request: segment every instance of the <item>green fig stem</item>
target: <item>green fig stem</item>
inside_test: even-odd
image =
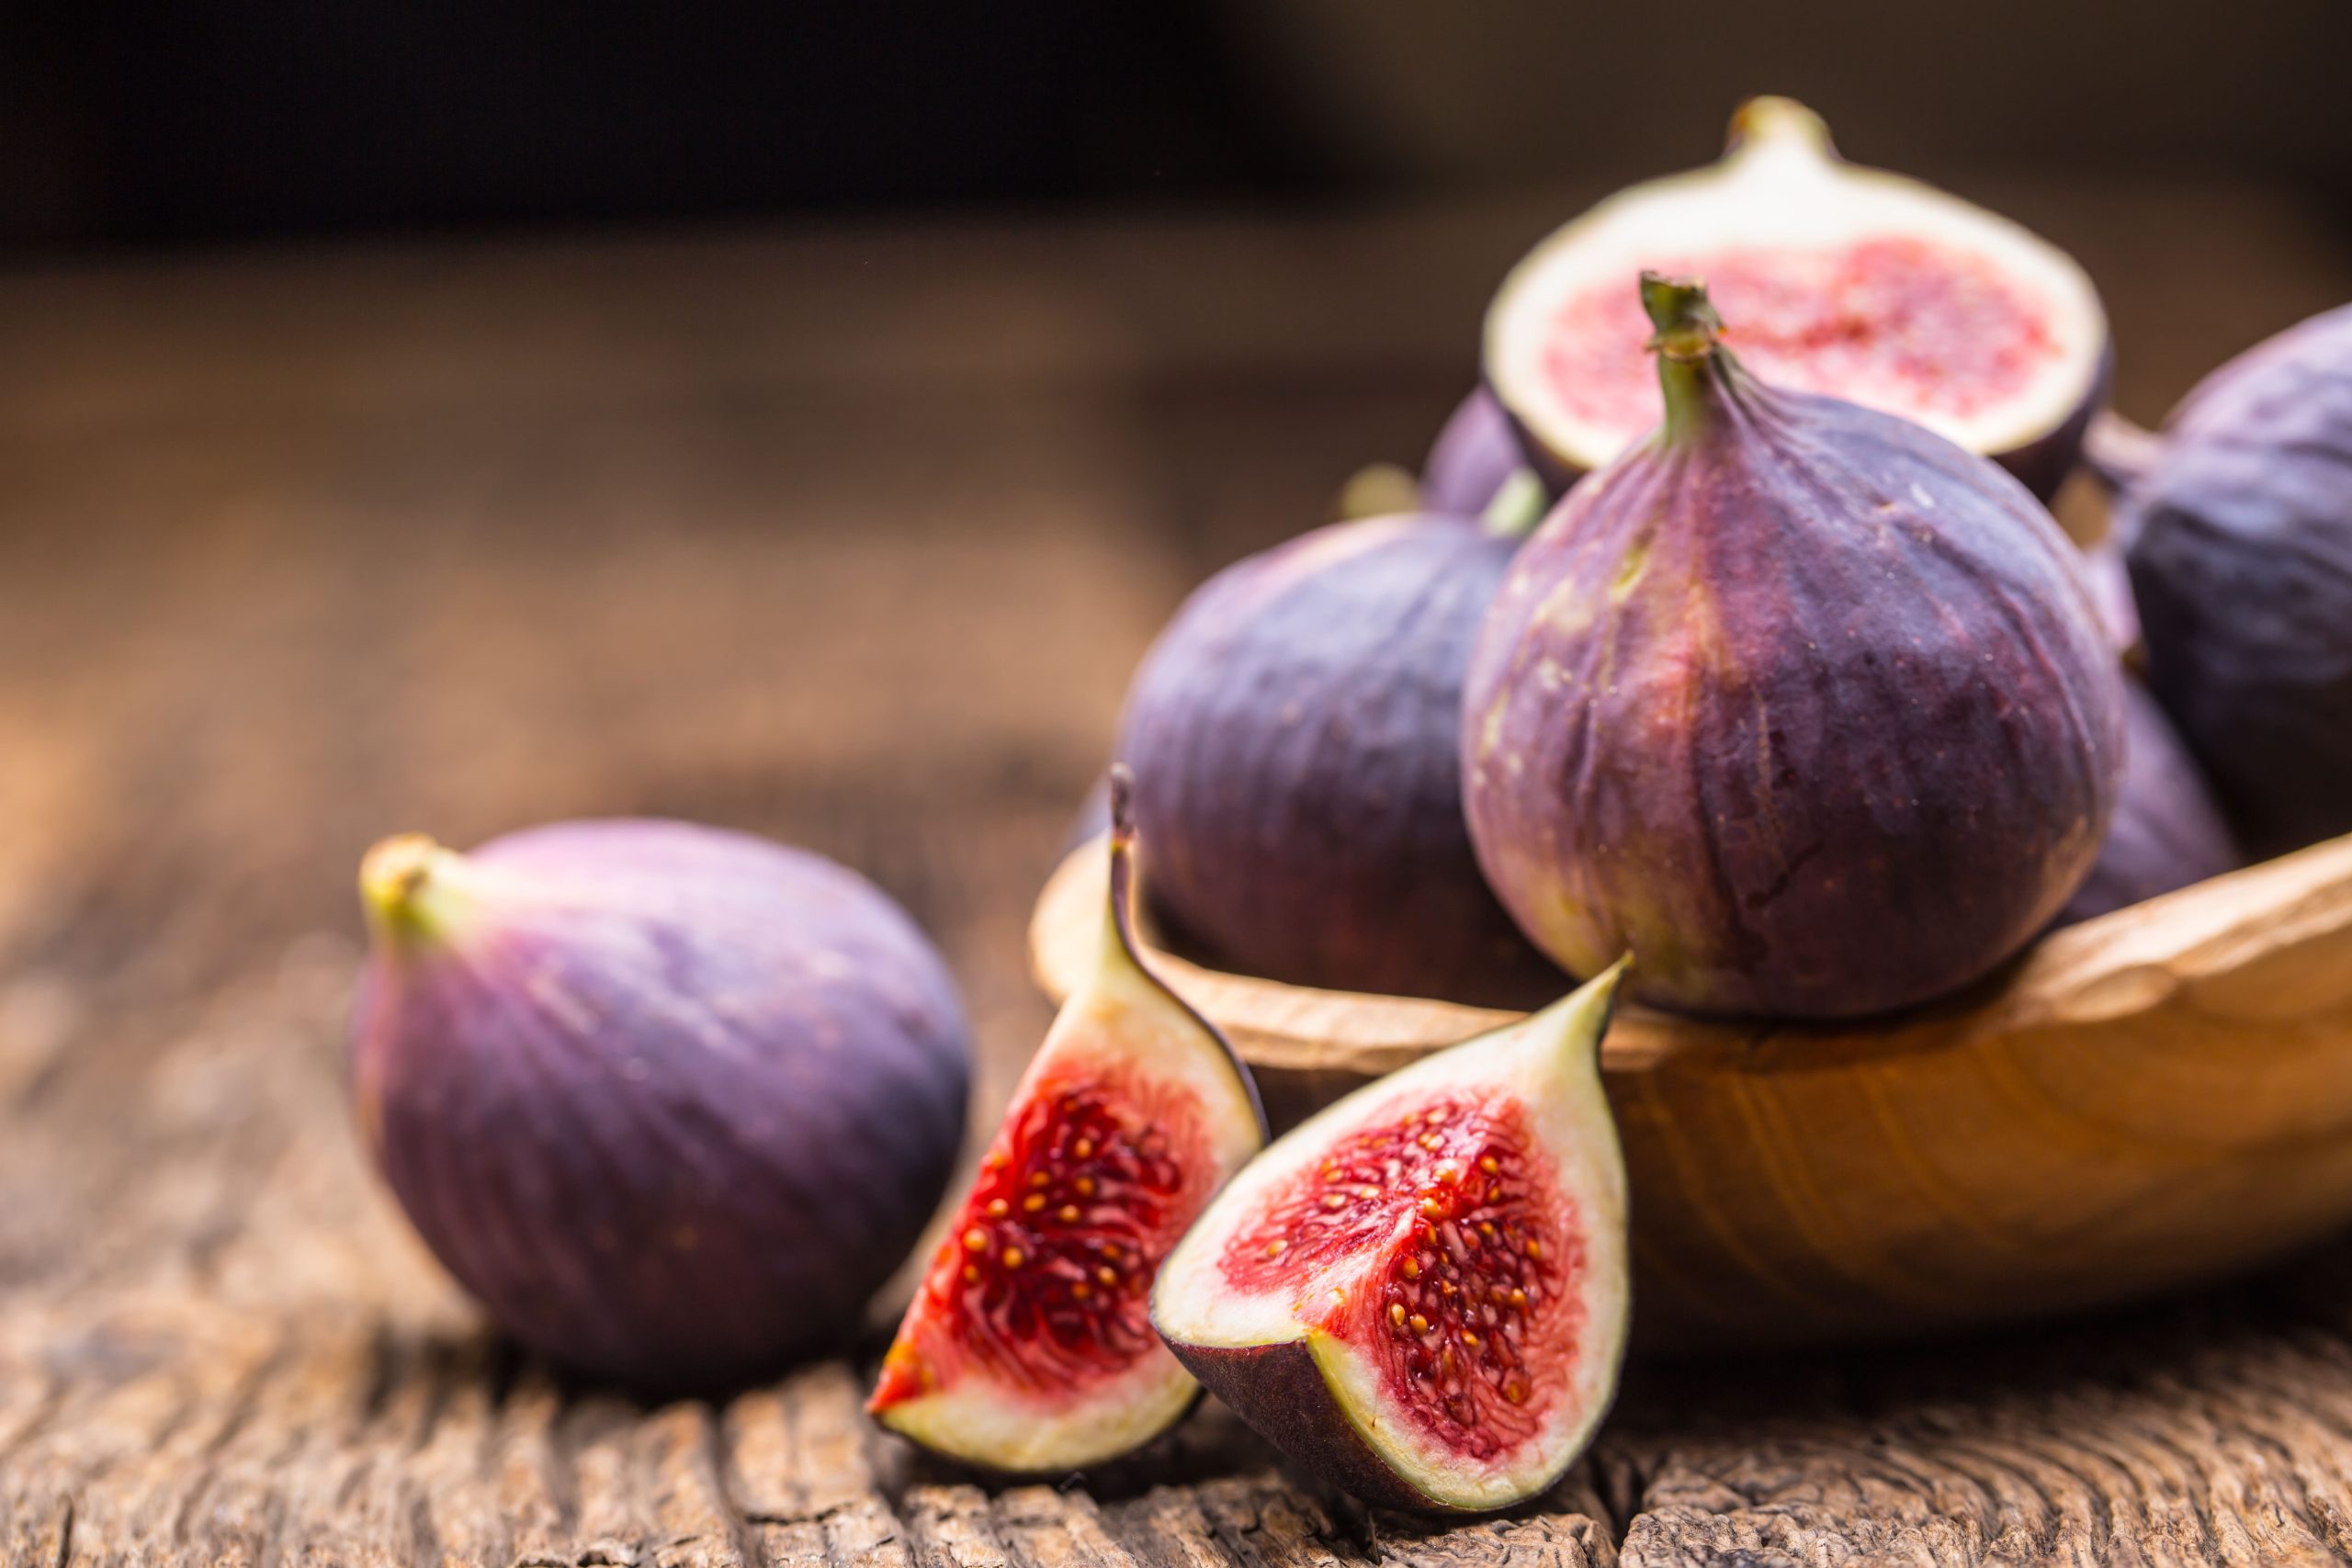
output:
[[[409,833],[385,839],[373,846],[363,859],[357,885],[378,945],[388,951],[408,951],[446,942],[471,905],[452,874],[462,865],[462,859],[424,834]]]
[[[2109,410],[2101,410],[2092,420],[2086,434],[2083,454],[2084,466],[2112,498],[2143,481],[2161,457],[2165,438]]]
[[[1548,510],[1550,498],[1539,476],[1531,468],[1521,468],[1507,477],[1481,514],[1481,526],[1488,535],[1502,538],[1521,538],[1531,533]]]
[[[1335,520],[1343,522],[1417,512],[1422,508],[1422,498],[1418,480],[1410,472],[1395,463],[1376,462],[1358,469],[1346,482],[1334,503]]]
[[[1705,424],[1729,375],[1736,372],[1736,363],[1721,344],[1722,322],[1701,279],[1672,277],[1652,271],[1642,272],[1639,288],[1642,302],[1657,331],[1647,345],[1657,354],[1666,410],[1665,436],[1670,444]]]

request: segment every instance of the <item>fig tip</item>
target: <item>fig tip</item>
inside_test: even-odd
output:
[[[1133,800],[1135,783],[1132,772],[1123,761],[1111,765],[1107,777],[1112,833],[1114,840],[1122,844],[1131,843],[1135,837]]]
[[[390,836],[375,843],[362,859],[357,886],[372,929],[386,945],[404,945],[442,933],[451,911],[435,874],[440,864],[456,857],[427,834],[413,832]]]
[[[1644,308],[1657,329],[1647,346],[1668,359],[1687,362],[1703,358],[1715,348],[1723,328],[1721,317],[1713,304],[1703,278],[1645,269],[1640,273],[1639,292]]]

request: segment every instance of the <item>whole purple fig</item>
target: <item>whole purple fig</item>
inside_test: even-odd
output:
[[[2151,687],[2212,780],[2233,823],[2256,854],[2277,854],[2352,830],[2352,305],[2292,327],[2210,376],[2172,417],[2150,469],[2124,493],[2118,514],[2142,618]]]
[[[2154,700],[2138,683],[2126,682],[2127,756],[2115,812],[2094,869],[2064,908],[2056,924],[2073,924],[2182,888],[2237,868],[2244,862],[2202,774]]]
[[[375,942],[356,1004],[351,1088],[367,1149],[428,1247],[514,1337],[560,1362],[639,1386],[704,1388],[762,1373],[855,1330],[865,1301],[906,1256],[943,1193],[961,1140],[969,1074],[968,1032],[951,977],[927,940],[893,903],[865,880],[820,857],[734,832],[657,820],[571,822],[513,834],[462,856],[415,835],[386,840],[366,857],[360,882]]]
[[[1993,465],[1905,421],[1836,400],[1760,385],[1724,349],[1702,286],[1644,276],[1667,412],[1661,428],[1570,493],[1518,558],[1481,633],[1464,693],[1464,769],[1468,824],[1488,881],[1535,942],[1574,974],[1594,974],[1630,950],[1634,985],[1648,1000],[1704,1012],[1826,1017],[1866,1014],[1933,998],[1985,973],[2042,930],[2089,871],[2112,814],[2123,754],[2121,672],[2089,598],[2075,547],[2022,486]]]
[[[1193,593],[1154,645],[1129,690],[1118,754],[1134,771],[1148,887],[1156,907],[1224,963],[1288,983],[1474,1001],[1519,1002],[1557,994],[1561,977],[1522,939],[1481,878],[1463,823],[1456,745],[1462,678],[1481,616],[1520,540],[1506,524],[1423,513],[1367,519],[1324,527],[1229,567]]]

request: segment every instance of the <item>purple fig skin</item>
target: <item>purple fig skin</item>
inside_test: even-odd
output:
[[[1482,385],[1463,399],[1442,427],[1424,462],[1419,482],[1422,505],[1430,512],[1470,518],[1482,514],[1511,475],[1528,464],[1517,429],[1498,401]]]
[[[2136,683],[2127,683],[2126,714],[2127,755],[2116,811],[2095,866],[2054,922],[2062,927],[2126,908],[2238,868],[2245,862],[2199,770],[2154,700]]]
[[[1167,1340],[1171,1352],[1204,1390],[1232,1409],[1303,1472],[1376,1506],[1425,1514],[1462,1512],[1433,1502],[1408,1485],[1364,1443],[1339,1405],[1303,1341],[1235,1348],[1193,1345]]]
[[[2087,874],[2108,832],[2124,757],[2122,679],[2071,544],[2041,505],[2006,472],[1909,423],[1841,401],[1762,387],[1714,343],[1715,319],[1698,287],[1647,279],[1669,405],[1666,425],[1570,494],[1520,555],[1482,629],[1465,692],[1464,761],[1467,819],[1487,879],[1532,939],[1571,973],[1592,974],[1630,950],[1634,994],[1657,1004],[1707,1013],[1833,1019],[1883,1012],[1945,994],[1989,972],[2045,928]]]
[[[1477,626],[1518,543],[1461,518],[1419,513],[1329,525],[1229,567],[1193,594],[1145,659],[1129,693],[1118,755],[1134,771],[1147,884],[1155,906],[1218,962],[1297,985],[1505,1004],[1555,996],[1562,978],[1521,937],[1481,878],[1462,818],[1457,746],[1461,682]]]
[[[350,1055],[354,1103],[369,1153],[428,1247],[510,1335],[556,1362],[648,1390],[717,1389],[767,1372],[855,1332],[865,1300],[906,1256],[944,1190],[961,1141],[970,1067],[968,1032],[952,977],[920,930],[871,884],[821,857],[738,833],[656,820],[573,822],[513,834],[460,858],[413,837],[379,846],[362,877],[378,941],[357,996]]]
[[[2115,649],[2129,668],[2136,668],[2143,653],[2139,615],[2123,552],[2112,537],[2086,547],[2082,557],[2086,580],[2101,620]]]
[[[1991,460],[2013,475],[2041,502],[2048,504],[2081,464],[2084,446],[2092,422],[2106,406],[2113,375],[2114,349],[2111,338],[2101,348],[2097,370],[2080,402],[2066,418],[2042,436],[2022,446],[1988,455]]]
[[[2313,318],[2261,344],[2207,378],[2169,422],[2153,468],[2123,495],[2118,514],[2142,621],[2151,688],[2213,784],[2231,822],[2250,852],[2267,858],[2352,830],[2352,305]]]

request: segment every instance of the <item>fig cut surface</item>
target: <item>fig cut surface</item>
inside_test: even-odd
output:
[[[1599,1077],[1598,1051],[1622,965],[1541,1013],[1428,1058],[1338,1101],[1283,1137],[1228,1187],[1169,1259],[1153,1295],[1153,1324],[1201,1381],[1297,1462],[1374,1502],[1432,1511],[1508,1507],[1549,1487],[1585,1448],[1612,1397],[1627,1325],[1626,1199],[1622,1157]]]
[[[1510,274],[1489,310],[1485,354],[1488,383],[1519,426],[1534,459],[1556,481],[1603,466],[1659,422],[1661,404],[1645,350],[1650,326],[1623,282],[1643,269],[1702,278],[1736,331],[1725,340],[1763,379],[1790,389],[1831,395],[1915,421],[1968,450],[2000,460],[2045,500],[2069,471],[2108,376],[2109,326],[2089,277],[2069,256],[2016,223],[1913,179],[1844,163],[1817,115],[1787,98],[1763,97],[1742,107],[1720,163],[1620,192],[1548,237]]]

